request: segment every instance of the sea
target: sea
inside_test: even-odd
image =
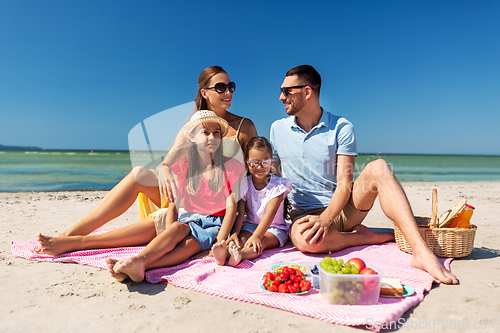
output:
[[[47,150],[0,150],[0,192],[27,192],[85,190],[109,190],[131,171],[132,165],[129,151]],[[371,161],[381,158],[385,159],[400,182],[486,181],[500,180],[500,156],[454,155],[368,154],[360,154],[356,159],[355,176]],[[133,163],[137,165],[136,158]]]

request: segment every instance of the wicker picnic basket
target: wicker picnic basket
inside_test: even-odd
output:
[[[430,250],[438,257],[447,257],[458,258],[467,256],[472,252],[474,240],[477,228],[475,225],[471,224],[469,229],[459,228],[448,228],[454,218],[466,204],[467,200],[463,200],[455,205],[437,219],[437,190],[433,188],[432,207],[432,213],[431,217],[425,217],[417,216],[415,217],[420,233]],[[405,253],[412,254],[412,250],[399,228],[394,224],[395,239],[399,249]]]

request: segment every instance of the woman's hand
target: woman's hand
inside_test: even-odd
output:
[[[252,248],[253,246],[254,251],[260,255],[262,253],[263,247],[262,242],[260,238],[254,235],[252,235],[246,242],[244,247],[247,248]]]
[[[159,188],[160,196],[164,196],[166,198],[171,202],[173,202],[176,195],[175,189],[175,185],[173,177],[172,177],[170,168],[162,162],[157,168],[158,176],[158,184]]]

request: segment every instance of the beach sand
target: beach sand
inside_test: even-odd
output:
[[[229,300],[165,284],[131,283],[119,283],[114,281],[105,270],[74,264],[35,262],[13,257],[10,248],[12,240],[27,241],[40,232],[50,235],[58,235],[87,213],[107,192],[77,192],[0,193],[0,293],[1,297],[0,318],[0,332],[164,332],[269,332],[286,330],[286,332],[354,332],[360,329],[330,323],[259,305]],[[500,332],[500,222],[500,182],[451,183],[403,183],[415,215],[430,216],[432,187],[438,189],[438,214],[465,198],[476,208],[472,221],[478,228],[473,251],[468,257],[454,260],[451,265],[452,272],[461,280],[459,285],[435,285],[420,304],[408,311],[400,322],[401,331],[432,331],[457,332],[467,326],[468,331]],[[371,227],[392,228],[392,222],[386,218],[377,203],[363,224]],[[139,216],[135,205],[120,217],[106,226],[126,225],[136,221]]]

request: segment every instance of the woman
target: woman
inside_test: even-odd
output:
[[[168,184],[165,180],[165,173],[168,169],[168,160],[157,167],[157,173],[143,167],[136,167],[121,181],[84,217],[77,223],[60,235],[63,236],[86,235],[122,214],[133,205],[139,193],[144,193],[157,207],[162,207],[162,196],[172,201],[173,195]],[[216,113],[216,115],[226,120],[229,126],[227,135],[223,141],[224,154],[230,157],[235,150],[243,148],[252,137],[257,136],[257,132],[255,126],[251,120],[243,118],[227,111],[231,106],[235,84],[231,82],[226,71],[218,66],[211,66],[201,72],[198,80],[199,86],[195,102],[198,110],[208,109]],[[167,159],[175,160],[175,158],[167,156]]]

